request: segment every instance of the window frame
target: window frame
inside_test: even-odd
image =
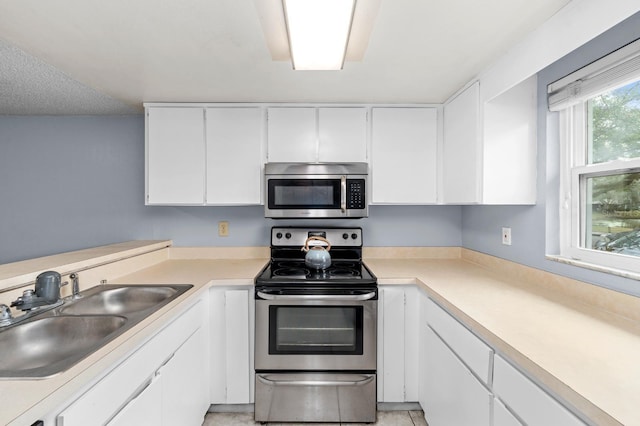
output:
[[[640,157],[592,164],[588,164],[588,141],[587,122],[588,118],[587,103],[586,99],[560,111],[560,159],[561,163],[560,178],[560,256],[595,265],[608,269],[629,271],[640,274],[640,256],[634,256],[582,247],[582,242],[586,240],[586,225],[588,210],[586,202],[587,190],[586,180],[592,177],[605,176],[633,172],[640,172]],[[640,79],[639,72],[636,79]],[[602,91],[607,92],[610,88]]]

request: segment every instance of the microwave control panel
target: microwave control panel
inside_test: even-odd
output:
[[[362,209],[366,208],[365,179],[347,179],[347,209]]]

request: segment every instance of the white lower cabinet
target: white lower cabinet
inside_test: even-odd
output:
[[[210,290],[211,316],[211,330],[210,334],[211,352],[211,404],[247,404],[253,402],[254,388],[253,346],[254,306],[253,287],[241,288],[229,288],[215,287]]]
[[[162,400],[162,385],[160,377],[153,376],[124,408],[108,423],[108,426],[128,426],[132,425],[149,426],[162,424],[162,410],[158,409],[159,402]]]
[[[157,371],[162,381],[162,425],[200,425],[209,407],[208,395],[209,383],[203,375],[206,365],[209,361],[206,356],[206,351],[202,350],[205,345],[205,333],[202,329],[198,329],[174,354],[168,362]],[[128,423],[137,425],[140,423]]]
[[[492,395],[483,385],[435,333],[430,327],[424,327],[423,332],[426,336],[426,343],[428,350],[425,359],[421,360],[425,365],[426,384],[423,389],[425,393],[423,397],[425,416],[430,426],[484,426],[489,426],[491,421],[491,409]]]
[[[493,350],[476,336],[468,329],[442,308],[429,298],[424,304],[426,310],[425,314],[427,323],[465,364],[486,386],[490,385],[491,368],[492,364]]]
[[[529,426],[561,425],[566,426],[584,426],[585,424],[567,409],[542,389],[517,370],[502,357],[496,354],[494,365],[493,390],[496,396]]]
[[[168,359],[131,399],[127,405],[107,424],[111,426],[147,425],[151,426],[162,425],[199,425],[203,421],[203,417],[208,408],[208,404],[204,403],[202,395],[206,395],[207,387],[206,381],[202,379],[202,367],[205,361],[202,349],[203,339],[203,331],[199,329]]]
[[[415,373],[418,369],[418,308],[417,289],[413,286],[388,285],[379,287],[378,314],[378,402],[414,402],[418,400],[418,378]]]
[[[90,388],[63,408],[56,417],[56,425],[61,426],[83,426],[92,424],[137,425],[201,425],[209,404],[209,397],[206,377],[202,377],[202,371],[207,371],[206,358],[208,353],[202,329],[206,316],[204,302],[198,301],[139,348]]]
[[[493,426],[524,426],[504,405],[498,398],[494,398],[494,405]]]

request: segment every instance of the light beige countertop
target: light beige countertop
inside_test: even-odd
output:
[[[401,249],[379,248],[365,251],[365,262],[378,278],[381,285],[414,284],[455,315],[501,354],[514,361],[558,397],[583,412],[596,424],[640,425],[640,299],[571,280],[464,249]],[[68,371],[52,378],[41,380],[0,380],[0,424],[28,425],[63,403],[158,330],[181,309],[212,285],[252,285],[254,278],[267,261],[268,249],[196,249],[166,248],[137,256],[135,261],[122,261],[114,266],[100,266],[95,273],[82,275],[98,278],[107,277],[109,283],[191,283],[194,288]]]
[[[640,323],[637,317],[631,318],[620,315],[635,311],[640,316],[640,299],[521,266],[513,264],[463,249],[462,259],[364,259],[377,276],[380,284],[407,284],[413,281],[431,297],[455,315],[501,354],[514,361],[558,397],[587,415],[594,423],[604,425],[640,425]]]
[[[80,273],[82,288],[89,280],[94,281],[90,286],[99,284],[98,277],[107,279],[109,284],[192,284],[194,287],[129,330],[63,373],[45,379],[27,380],[0,379],[0,425],[30,425],[54,410],[58,409],[72,397],[112,369],[138,347],[162,328],[180,312],[196,301],[202,291],[206,291],[213,282],[217,285],[253,285],[253,279],[268,260],[265,249],[217,250],[196,250],[167,248],[170,243],[155,241],[109,246],[107,256],[116,263],[110,264],[101,256],[94,262],[95,270],[87,269],[91,264],[90,253],[100,253],[101,249],[87,249],[88,257],[79,252],[48,257],[45,263],[40,260],[28,261],[36,265],[46,264],[42,270],[51,269],[67,274],[79,267],[85,271]],[[205,257],[200,259],[184,259],[185,255]],[[10,277],[5,280],[15,284],[17,280]],[[118,247],[122,248],[127,254],[118,253]],[[30,280],[35,278],[35,274],[27,274]],[[20,266],[19,273],[23,274],[24,268]],[[71,258],[72,264],[64,263]],[[214,255],[221,259],[210,259]],[[236,258],[243,255],[249,258]],[[79,265],[76,259],[82,259]]]

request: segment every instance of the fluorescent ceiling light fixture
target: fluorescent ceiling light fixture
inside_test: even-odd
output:
[[[287,28],[289,44],[294,70],[341,70],[344,62],[355,5],[355,0],[282,0]]]

